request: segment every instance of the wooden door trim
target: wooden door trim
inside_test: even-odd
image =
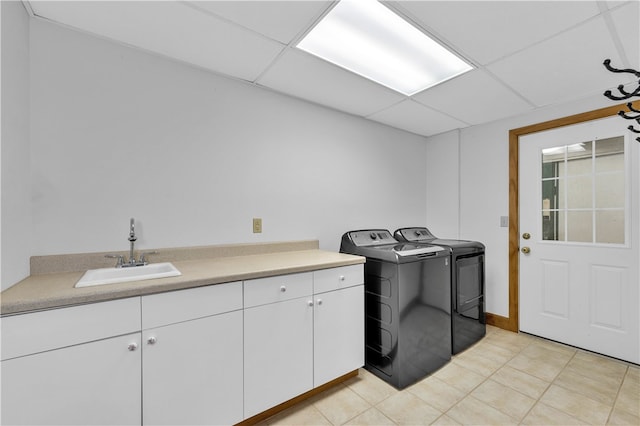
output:
[[[519,137],[525,135],[542,131],[617,115],[620,110],[628,111],[625,103],[578,114],[510,130],[509,135],[509,244],[508,252],[509,275],[509,316],[506,317],[490,313],[486,315],[487,324],[515,332],[519,331],[519,193]],[[640,108],[640,101],[634,101],[633,108]]]

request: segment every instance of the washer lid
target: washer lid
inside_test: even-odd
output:
[[[409,243],[403,244],[398,244],[393,247],[393,251],[399,256],[414,256],[434,254],[441,251],[446,250],[442,247],[433,245],[428,246],[422,245],[417,245]]]

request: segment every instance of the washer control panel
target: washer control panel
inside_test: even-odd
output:
[[[349,233],[349,236],[354,245],[359,246],[370,246],[374,245],[395,244],[398,242],[391,234],[388,230],[364,230],[362,231],[354,231]]]

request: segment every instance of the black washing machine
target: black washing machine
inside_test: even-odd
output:
[[[400,228],[394,232],[395,240],[432,245],[450,248],[452,253],[451,274],[452,314],[452,353],[456,354],[464,350],[481,339],[486,333],[485,304],[484,300],[485,286],[485,247],[482,243],[474,241],[442,239],[436,237],[426,228],[422,227]]]
[[[450,250],[433,245],[398,242],[389,231],[376,229],[346,232],[342,237],[340,252],[365,256],[365,368],[377,376],[399,389],[406,387],[425,377],[447,363],[451,357],[451,261]]]

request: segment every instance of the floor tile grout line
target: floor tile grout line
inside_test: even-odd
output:
[[[509,362],[509,361],[522,352],[523,348],[509,359],[509,360],[504,362],[501,366],[474,387],[467,392],[463,397],[454,404],[446,411],[442,414],[454,420],[455,420],[455,417],[451,417],[449,414],[450,411],[468,397],[472,397],[477,400],[481,402],[483,405],[487,405],[493,408],[510,417],[512,417],[509,414],[505,413],[499,409],[488,404],[483,401],[478,400],[477,398],[473,397],[472,393],[479,387],[487,381],[498,370]],[[457,366],[467,369],[467,368],[459,364]],[[455,358],[453,356],[451,362],[455,362]],[[463,354],[466,350],[465,350],[457,355]],[[472,349],[474,345],[467,350]],[[525,347],[529,347],[528,343]],[[486,342],[490,345],[491,343]]]
[[[564,384],[557,382],[563,373],[570,371],[572,374],[576,374],[586,378],[594,378],[573,361],[578,360],[578,355],[583,353],[590,354],[593,352],[581,350],[572,346],[566,345],[535,336],[530,336],[525,333],[516,333],[516,336],[520,334],[528,339],[522,343],[515,343],[517,339],[512,340],[513,344],[509,344],[507,339],[504,340],[505,345],[495,344],[503,334],[497,330],[493,330],[491,333],[487,333],[487,336],[493,335],[497,338],[495,342],[485,341],[488,349],[497,348],[507,350],[510,352],[509,356],[499,363],[489,374],[485,376],[487,370],[485,365],[479,364],[478,369],[470,368],[473,365],[468,362],[466,367],[461,364],[457,364],[457,366],[471,371],[482,376],[482,380],[467,391],[461,392],[462,396],[452,405],[447,410],[442,411],[412,391],[408,391],[412,396],[416,397],[430,407],[434,409],[441,414],[432,422],[436,423],[446,417],[453,421],[459,421],[450,415],[451,410],[467,398],[471,397],[478,402],[511,418],[517,424],[522,424],[529,417],[536,406],[543,405],[554,410],[557,410],[577,422],[584,422],[567,412],[563,409],[552,406],[542,401],[542,398],[548,393],[551,386],[557,386],[574,395],[601,403],[604,403],[600,400],[597,400],[579,391],[575,391],[566,386],[566,382]],[[474,396],[473,393],[481,386],[491,380],[516,392],[521,395],[532,397],[508,385],[495,380],[496,373],[507,366],[527,376],[541,380],[545,385],[544,390],[541,391],[530,408],[522,415],[517,419],[501,409]],[[560,369],[553,377],[550,381],[531,374],[527,371],[508,365],[512,360],[522,354],[533,345],[538,345],[550,350],[555,350],[554,346],[548,346],[543,343],[549,343],[556,345],[560,348],[568,348],[572,350],[571,355],[562,365]],[[342,387],[348,389],[360,398],[366,402],[367,408],[341,423],[343,425],[352,421],[373,408],[378,411],[378,415],[382,416],[390,422],[396,425],[399,425],[395,420],[387,416],[384,411],[380,410],[379,405],[398,393],[394,393],[385,396],[380,400],[375,402],[371,402],[348,383],[345,382]],[[611,404],[606,404],[609,408],[606,419],[606,423],[611,420],[616,406],[620,398],[625,380],[631,380],[632,374],[637,374],[631,370],[638,367],[623,361],[622,363],[625,367],[622,379],[618,384]],[[322,411],[315,407],[325,421],[330,424],[334,424]],[[452,386],[448,381],[437,378],[449,386]],[[451,361],[455,361],[456,356],[460,357],[461,353],[452,357]],[[435,374],[434,372],[422,380],[426,380]],[[462,389],[453,386],[454,389],[461,391]],[[584,358],[580,361],[588,361],[588,359]],[[627,412],[622,407],[620,411]],[[607,365],[603,365],[605,372]],[[470,357],[470,361],[473,361],[473,357]],[[483,373],[477,373],[480,369]],[[600,412],[604,415],[604,409]],[[603,356],[604,360],[609,357]],[[502,358],[503,354],[498,354]],[[470,349],[477,345],[473,345]]]
[[[619,396],[625,381],[629,373],[630,369],[630,368],[627,364],[625,372],[619,386],[608,416],[607,419],[607,424],[609,424],[609,420],[610,421],[618,401]],[[621,411],[625,411],[627,410],[623,410]]]
[[[548,384],[543,392],[541,392],[537,399],[534,400],[534,402],[527,412],[517,421],[520,426],[524,420],[538,403],[539,403],[541,398],[551,385],[549,382]],[[503,367],[507,366],[507,364],[517,356],[521,354],[525,349],[531,345],[530,341],[528,344],[521,349],[507,361],[497,370],[493,373],[492,373],[490,377],[493,377],[496,373],[498,371]],[[516,370],[533,378],[541,379],[527,373],[527,372],[516,369]],[[529,396],[507,385],[508,387],[522,395],[529,397]]]
[[[570,360],[574,358],[576,354],[576,351],[563,367],[560,371],[554,378],[553,380],[548,383],[544,391],[540,393],[536,401],[528,411],[526,415],[521,419],[520,424],[522,424],[522,422],[531,412],[538,404],[543,404],[548,406],[549,405],[542,401],[541,400],[543,397],[549,390],[557,378],[566,367],[569,364]],[[571,417],[575,419],[579,422],[581,421],[569,413],[564,412],[564,410],[558,410]],[[551,407],[554,408],[556,407]]]

